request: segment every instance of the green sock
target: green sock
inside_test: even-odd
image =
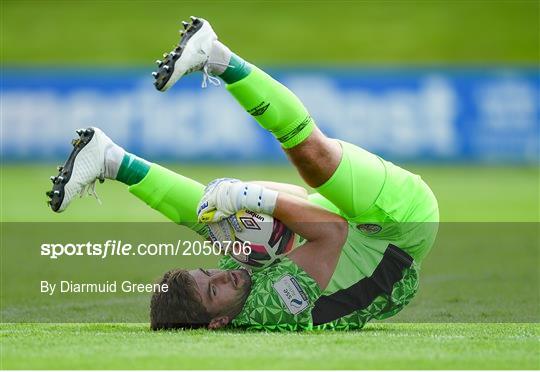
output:
[[[117,180],[128,185],[132,185],[138,183],[145,177],[148,172],[150,168],[150,163],[132,154],[126,152],[122,160],[116,179]]]
[[[243,78],[227,85],[227,89],[237,100],[257,121],[261,126],[269,131],[274,135],[284,148],[292,148],[307,139],[314,129],[315,125],[307,110],[298,98],[287,88],[256,67],[251,65],[251,72]]]
[[[139,182],[130,186],[129,191],[151,207],[164,215],[172,221],[183,225],[196,232],[206,238],[208,237],[207,226],[198,222],[197,214],[196,212],[198,204],[204,193],[204,185],[201,184],[191,179],[178,174],[156,164],[151,164],[147,173]]]
[[[244,60],[233,53],[230,58],[229,65],[225,70],[219,77],[228,84],[232,84],[248,76],[251,71],[251,66]]]

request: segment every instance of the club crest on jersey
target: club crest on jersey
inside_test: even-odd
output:
[[[382,229],[382,227],[380,225],[368,223],[366,224],[358,224],[357,227],[358,229],[366,234],[375,234],[381,231]]]

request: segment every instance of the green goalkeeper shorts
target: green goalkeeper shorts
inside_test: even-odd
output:
[[[330,179],[317,189],[318,193],[309,196],[311,201],[345,218],[358,231],[359,235],[378,240],[390,241],[413,257],[416,263],[420,263],[432,247],[438,229],[439,213],[437,201],[433,193],[421,177],[380,158],[369,152],[351,144],[340,141],[343,151],[341,162]]]

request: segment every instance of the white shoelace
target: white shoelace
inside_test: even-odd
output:
[[[211,75],[208,70],[208,63],[206,63],[203,68],[202,70],[203,76],[203,80],[201,86],[203,89],[207,87],[209,83],[215,86],[220,86],[221,84],[220,80],[216,77]]]
[[[79,194],[81,198],[85,196],[86,195],[95,197],[99,204],[101,205],[103,203],[97,194],[96,189],[96,182],[100,180],[100,183],[104,182],[104,178],[102,174],[99,177],[95,179],[90,183],[85,186],[82,187],[80,192]]]
[[[211,74],[208,70],[208,64],[209,64],[208,60],[207,60],[202,69],[203,76],[203,80],[201,86],[202,88],[206,88],[208,85],[208,83],[215,86],[219,86],[221,85],[221,81],[216,77]],[[218,62],[212,62],[212,64],[218,65],[225,66],[228,68],[235,68],[235,66]]]

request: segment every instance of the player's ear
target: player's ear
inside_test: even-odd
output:
[[[208,326],[209,329],[216,329],[224,327],[229,324],[230,320],[231,319],[227,316],[221,316],[219,317],[213,318],[210,322]]]

